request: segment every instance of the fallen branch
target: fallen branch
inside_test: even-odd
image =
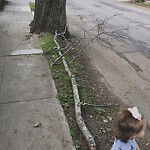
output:
[[[82,50],[83,50],[92,42],[98,37],[102,34],[106,33],[104,32],[102,32],[100,33],[94,37],[83,46],[84,47],[80,49],[75,57],[72,58],[69,63],[73,62],[77,57]]]
[[[101,32],[98,31],[98,34],[88,41],[83,47],[83,48],[80,49],[77,53],[77,55],[72,58],[69,63],[73,62],[78,56],[81,52],[82,51],[92,42],[99,37],[104,34],[105,35],[113,36],[116,37],[120,37],[125,39],[125,37],[120,35],[116,35],[117,33],[117,32],[125,30],[129,30],[127,29],[120,29],[118,30],[117,30],[110,32],[105,31]]]
[[[71,47],[67,49],[64,53],[57,58],[51,65],[52,66],[59,60],[69,51],[74,47],[72,45]]]
[[[105,18],[102,22],[103,23],[99,23],[91,29],[87,30],[83,29],[84,38],[87,38],[85,37],[87,33],[88,37],[89,35],[90,40],[85,43],[81,49],[77,52],[76,56],[75,56],[68,62],[70,63],[74,61],[79,55],[81,52],[82,51],[91,43],[95,40],[96,40],[102,35],[106,35],[118,38],[128,39],[130,39],[124,36],[120,35],[118,35],[119,30],[120,31],[124,31],[129,29],[123,28],[117,29],[113,31],[109,31],[107,30],[106,32],[105,28],[108,26],[106,26],[106,22],[107,22],[113,18],[119,15],[123,15],[121,14],[115,14],[115,15],[108,17]],[[95,28],[97,32],[97,35],[95,35],[88,31],[94,31]]]
[[[85,105],[89,106],[98,107],[109,107],[113,105],[111,104],[105,105],[101,105],[91,104],[83,102],[80,102],[80,105],[85,106]]]
[[[106,107],[108,106],[97,105],[85,103],[80,102],[80,100],[77,83],[75,78],[71,71],[70,70],[68,65],[66,61],[65,60],[64,56],[69,50],[66,51],[65,54],[62,54],[60,50],[62,50],[61,49],[58,42],[57,41],[57,37],[59,36],[63,36],[64,38],[65,30],[63,33],[57,34],[57,31],[55,32],[54,41],[57,47],[58,53],[59,51],[59,56],[54,62],[52,65],[56,63],[59,59],[62,59],[65,69],[65,70],[68,74],[71,80],[73,92],[75,105],[75,112],[77,123],[87,142],[89,147],[90,147],[90,150],[96,150],[96,144],[93,137],[90,132],[86,126],[82,117],[81,111],[81,107],[82,105],[86,105],[98,107]],[[74,57],[73,58],[69,63],[73,61],[78,56],[80,52],[86,48],[89,44],[95,40],[100,36],[103,34],[106,35],[112,36],[124,38],[124,36],[118,36],[117,33],[118,32],[124,30],[122,29],[121,29],[113,31],[107,30],[108,31],[103,30],[107,27],[105,24],[108,20],[112,18],[113,17],[108,17],[110,18],[106,18],[101,24],[99,24],[93,28],[92,27],[92,31],[96,28],[98,33],[96,34],[98,35],[93,35],[91,36],[86,30],[82,30],[84,31],[84,39],[87,33],[88,37],[89,35],[90,40],[85,43],[83,47],[78,51],[76,56]],[[104,27],[101,26],[103,25]],[[115,14],[114,16],[116,16]]]
[[[60,51],[59,52],[59,54],[62,59],[65,69],[65,70],[68,74],[71,80],[73,91],[74,96],[75,108],[75,112],[77,123],[86,140],[90,149],[91,150],[96,150],[96,144],[93,137],[88,129],[85,124],[81,114],[81,108],[79,95],[77,83],[75,78],[73,74],[72,76],[72,72],[71,72],[67,63],[65,60],[65,59]],[[60,49],[60,47],[57,41],[57,31],[55,32],[54,41],[57,46],[58,50]]]
[[[116,14],[112,16],[106,16],[105,19],[104,18],[102,22],[97,24],[98,25],[93,27],[93,28],[88,30],[88,31],[92,31],[97,27],[98,29],[98,33],[100,29],[100,28],[105,25],[105,23],[112,19],[113,18],[120,15],[124,15],[122,14]],[[98,20],[98,19],[97,18],[97,20]]]

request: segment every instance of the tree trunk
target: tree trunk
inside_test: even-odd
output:
[[[35,11],[34,18],[30,25],[31,25],[30,32],[33,33],[50,32],[52,34],[54,34],[57,29],[57,33],[59,33],[64,32],[66,25],[66,0],[35,0]]]

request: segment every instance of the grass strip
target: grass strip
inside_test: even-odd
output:
[[[33,2],[29,2],[29,5],[32,12],[35,10],[35,3]]]
[[[84,140],[84,138],[77,125],[75,116],[75,112],[73,95],[71,82],[69,77],[65,70],[61,58],[56,64],[52,66],[50,64],[50,69],[54,79],[57,90],[58,98],[59,99],[62,106],[68,123],[70,128],[72,139],[73,137],[74,146],[75,146],[77,150],[83,149],[83,146],[85,150],[86,149],[85,146],[87,144]],[[82,80],[88,80],[86,75],[82,76],[82,78],[81,79],[78,75],[78,72],[83,69],[84,69],[83,65],[76,61],[77,62],[70,63],[69,66],[73,74],[75,74],[77,81],[79,84],[79,93],[81,101],[89,103],[91,103],[92,95],[88,89],[88,87],[85,87],[83,82],[83,84],[82,85]],[[54,44],[53,37],[49,34],[45,34],[40,37],[40,44],[44,51],[47,55],[45,56],[48,58],[53,62],[59,57],[58,52],[57,50],[53,50],[53,47],[56,47],[55,42]],[[107,119],[107,112],[103,109],[84,106],[89,112],[94,111],[97,115],[102,117],[103,121]],[[69,62],[70,58],[68,54],[65,54],[64,56],[66,61]]]

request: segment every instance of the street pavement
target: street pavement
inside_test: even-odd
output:
[[[29,0],[10,0],[3,11],[0,12],[0,150],[74,150],[69,128],[62,108],[57,97],[57,93],[53,79],[46,59],[42,54],[42,50],[40,48],[37,36],[29,33],[29,24],[33,18],[32,14],[29,8]]]
[[[104,33],[98,38],[87,46],[85,50],[93,65],[94,69],[102,74],[105,82],[108,86],[111,92],[121,99],[121,101],[131,107],[133,106],[137,106],[142,114],[144,115],[147,121],[150,126],[150,18],[150,8],[143,7],[131,4],[131,3],[115,0],[76,0],[68,0],[67,3],[67,12],[68,24],[71,34],[75,35],[79,42],[82,37],[82,44],[88,43],[92,37],[97,36],[98,32]],[[104,21],[106,23],[100,26]]]

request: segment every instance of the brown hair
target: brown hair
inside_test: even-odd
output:
[[[120,109],[119,113],[118,114],[118,120],[116,129],[115,134],[116,132],[116,138],[121,140],[121,141],[125,143],[131,138],[135,135],[139,133],[144,127],[144,126],[146,123],[145,119],[144,118],[143,116],[141,121],[138,121],[140,120],[134,118],[131,113],[128,109],[122,109],[124,108]]]

